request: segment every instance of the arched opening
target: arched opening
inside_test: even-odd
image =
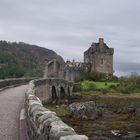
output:
[[[62,99],[66,99],[66,95],[65,91],[63,87],[60,87],[60,98]]]
[[[57,95],[55,86],[52,86],[52,101],[55,101],[57,99]]]
[[[68,98],[70,98],[70,88],[68,86]]]
[[[71,103],[70,91],[70,87],[68,87],[67,91],[68,89],[67,93],[68,91],[68,103]]]

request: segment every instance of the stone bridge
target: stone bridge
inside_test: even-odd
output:
[[[54,102],[67,99],[68,100],[69,100],[72,93],[73,87],[73,83],[63,79],[53,78],[48,78],[44,79],[39,79],[35,80],[35,84],[36,90],[35,88],[36,92],[35,95],[38,97],[43,101],[49,102],[53,102],[54,100]]]

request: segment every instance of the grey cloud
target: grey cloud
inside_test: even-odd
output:
[[[115,68],[117,72],[118,75],[121,75],[122,73],[126,75],[129,74],[133,73],[131,72],[135,72],[139,74],[140,74],[140,63],[138,63],[140,62],[136,63],[132,62],[134,63],[128,62],[118,62],[120,63],[116,63]]]
[[[83,52],[90,46],[92,42],[97,42],[99,37],[104,37],[106,42],[109,47],[113,47],[115,49],[114,60],[114,65],[116,73],[123,74],[127,73],[131,71],[139,71],[140,68],[136,65],[139,65],[140,55],[139,56],[140,50],[140,15],[139,17],[140,9],[140,1],[138,0],[85,0],[32,0],[0,0],[0,39],[4,40],[13,41],[21,41],[42,46],[54,50],[61,55],[66,59],[72,59],[74,58],[79,61],[83,61]]]

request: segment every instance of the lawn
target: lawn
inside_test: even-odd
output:
[[[95,87],[99,89],[102,88],[107,88],[112,85],[116,86],[118,83],[116,82],[95,82],[93,83],[97,86]]]
[[[95,89],[93,88],[100,89],[107,88],[111,86],[112,85],[116,86],[118,83],[116,82],[102,82],[90,81],[86,81],[88,80],[84,81],[81,83],[83,89]]]

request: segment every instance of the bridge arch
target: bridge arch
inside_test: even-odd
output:
[[[66,99],[67,97],[65,89],[62,85],[60,88],[60,99]]]
[[[70,89],[69,85],[67,89],[68,97],[69,99],[70,96]]]
[[[52,86],[52,90],[51,95],[52,93],[52,101],[54,101],[58,99],[56,87],[54,86]]]
[[[55,103],[55,102],[57,103],[58,102],[59,104],[59,100],[64,99],[65,101],[65,99],[69,100],[72,95],[73,83],[63,79],[53,78],[43,78],[45,79],[40,79],[36,81],[37,88],[36,89],[36,93],[38,94],[36,94],[41,100],[46,102],[46,101],[50,102],[51,101]],[[43,94],[40,94],[41,93]]]

